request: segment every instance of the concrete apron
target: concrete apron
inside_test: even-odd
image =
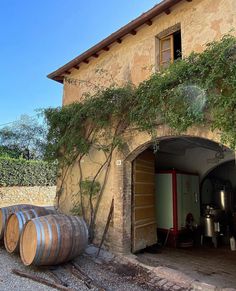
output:
[[[165,288],[165,281],[166,283],[170,282],[173,283],[177,286],[182,290],[203,291],[236,291],[236,289],[234,288],[220,288],[214,285],[209,284],[204,282],[201,282],[187,275],[186,275],[182,272],[166,267],[161,266],[159,267],[152,267],[142,263],[138,261],[136,256],[132,254],[131,255],[123,256],[122,259],[128,263],[131,263],[141,267],[145,269],[150,273],[151,273],[154,278],[155,276],[157,280],[156,282],[156,286],[165,289],[163,290],[168,290],[168,289]],[[169,290],[179,290],[180,289],[178,289],[173,288]],[[164,280],[160,280],[161,277]]]
[[[97,257],[98,248],[93,245],[89,245],[85,252],[89,256],[96,262],[100,264],[105,263],[111,263],[115,261],[122,264],[131,264],[139,267],[143,269],[150,275],[152,285],[156,286],[162,290],[166,290],[173,291],[171,290],[181,291],[185,290],[198,291],[236,291],[236,289],[232,288],[220,288],[214,285],[208,284],[207,283],[198,281],[182,272],[166,267],[161,266],[159,267],[152,267],[142,263],[138,261],[136,256],[132,254],[128,255],[115,255],[105,250],[101,250],[99,256]]]

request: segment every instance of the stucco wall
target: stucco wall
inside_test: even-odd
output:
[[[112,220],[106,241],[106,245],[115,252],[129,252],[131,239],[131,214],[132,180],[132,161],[145,149],[152,145],[151,137],[147,134],[134,131],[130,134],[123,137],[127,143],[127,147],[123,152],[115,151],[111,163],[108,176],[98,213],[96,222],[95,237],[95,243],[99,243],[101,239],[105,226],[112,199],[114,197],[114,211]],[[74,167],[69,170],[63,185],[63,189],[60,200],[60,209],[62,212],[69,213],[79,199],[78,182],[80,178],[77,163],[75,163]],[[105,160],[101,152],[92,151],[89,155],[84,157],[82,162],[83,174],[83,179],[94,176],[99,166]],[[200,137],[219,142],[219,135],[206,128],[191,128],[186,132],[186,136]],[[172,132],[167,126],[159,126],[156,133],[160,140],[167,138],[173,137]],[[105,169],[98,175],[98,179],[103,185]],[[57,185],[60,186],[60,180]]]
[[[157,17],[151,26],[143,26],[135,36],[129,35],[119,44],[114,44],[108,52],[102,52],[98,58],[91,59],[89,64],[82,64],[79,70],[74,69],[68,77],[79,81],[75,84],[64,83],[63,105],[82,100],[83,94],[90,91],[95,92],[96,85],[100,88],[108,86],[114,81],[119,84],[129,81],[136,84],[147,78],[155,71],[156,63],[156,35],[176,24],[181,23],[183,54],[187,55],[194,50],[199,52],[203,50],[206,43],[219,38],[236,26],[236,0],[195,0],[191,2],[183,1],[175,6],[169,15],[163,14]],[[127,148],[122,152],[115,151],[109,169],[109,173],[96,220],[96,238],[95,242],[99,242],[103,233],[112,199],[114,197],[114,212],[106,242],[109,247],[117,252],[129,252],[131,239],[131,214],[132,160],[140,153],[151,144],[151,137],[147,134],[134,131],[130,131],[125,137]],[[74,207],[79,199],[78,186],[80,176],[77,162],[68,172],[61,189],[60,202],[60,209],[67,214]],[[82,159],[83,179],[93,177],[99,166],[106,159],[102,153],[94,150]],[[185,135],[202,137],[219,142],[219,134],[213,132],[206,128],[190,128]],[[159,126],[157,130],[157,136],[161,138],[167,138],[172,135],[171,130],[164,126]],[[103,182],[106,168],[98,175],[98,181]],[[58,190],[62,181],[58,180]]]
[[[30,187],[17,186],[13,187],[0,187],[0,207],[1,207],[18,204],[32,204],[40,206],[53,206],[56,193],[56,186],[47,186],[43,187],[39,186]]]
[[[182,49],[184,57],[194,51],[201,52],[207,43],[221,38],[225,34],[230,33],[236,35],[236,30],[232,31],[236,26],[236,4],[235,0],[195,0],[191,2],[183,1],[173,7],[171,12],[168,16],[164,13],[155,18],[151,26],[145,25],[139,28],[136,36],[128,35],[123,39],[121,44],[116,43],[111,46],[109,52],[99,52],[99,58],[90,58],[89,64],[82,63],[79,70],[75,69],[67,76],[71,79],[81,80],[76,85],[65,82],[64,89],[63,104],[68,104],[72,102],[80,100],[84,93],[95,92],[97,87],[102,88],[114,83],[119,84],[127,82],[131,82],[137,85],[139,83],[150,76],[155,70],[157,63],[156,40],[156,36],[171,27],[179,23],[181,24],[182,44]]]

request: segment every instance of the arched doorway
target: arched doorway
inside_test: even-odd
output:
[[[126,159],[124,164],[125,175],[130,175],[130,180],[126,177],[125,189],[124,194],[129,195],[130,199],[127,198],[125,207],[130,207],[131,211],[126,211],[131,215],[130,220],[126,220],[126,230],[130,227],[131,252],[137,252],[146,246],[150,246],[155,240],[155,228],[159,230],[158,238],[161,238],[160,231],[164,231],[165,242],[167,233],[171,244],[177,246],[178,242],[180,230],[186,226],[188,213],[193,214],[195,225],[201,225],[202,207],[200,197],[200,184],[206,173],[213,168],[219,163],[225,162],[234,158],[234,153],[229,148],[209,139],[203,137],[189,136],[167,136],[158,139],[153,150],[153,142],[149,141],[137,147]],[[160,182],[157,177],[160,173],[169,175],[169,188],[172,187],[171,192],[175,192],[174,196],[169,193],[167,198],[165,194],[157,194],[157,186]],[[188,191],[195,193],[191,197],[181,201],[182,206],[180,208],[179,186],[173,183],[185,185],[187,189],[181,190],[187,192],[181,196],[185,196]],[[157,202],[153,202],[154,195],[156,200],[160,202],[157,208]],[[163,212],[157,214],[156,211]],[[194,207],[190,206],[195,203]],[[160,225],[161,219],[163,223]],[[152,152],[153,160],[151,157]]]

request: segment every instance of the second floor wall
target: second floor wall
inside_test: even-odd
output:
[[[163,60],[175,57],[173,49],[175,38],[169,39],[168,36],[180,31],[181,39],[181,52],[183,56],[187,56],[193,51],[200,52],[204,50],[206,44],[214,40],[218,40],[225,34],[231,34],[236,35],[236,0],[194,0],[190,2],[184,0],[172,7],[170,14],[163,13],[152,20],[152,25],[145,24],[138,29],[136,35],[130,34],[123,38],[121,43],[115,43],[111,46],[109,51],[99,52],[99,57],[91,59],[88,64],[85,63],[81,64],[79,70],[73,69],[70,74],[65,78],[64,82],[63,105],[82,100],[86,93],[93,94],[98,90],[115,84],[120,85],[129,82],[137,85],[159,69],[160,64]],[[180,44],[178,38],[176,41],[178,48]],[[162,42],[166,37],[166,43]]]

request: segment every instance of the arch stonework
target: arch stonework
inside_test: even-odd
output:
[[[208,175],[217,168],[217,167],[222,166],[228,162],[234,161],[235,159],[236,158],[229,157],[229,158],[224,160],[216,165],[215,165],[210,168],[209,169],[209,170],[205,172],[204,176],[202,178],[201,183],[207,176]]]
[[[116,181],[114,187],[117,191],[115,195],[114,222],[112,238],[113,243],[111,245],[113,250],[120,253],[131,253],[131,225],[132,201],[131,203],[132,195],[132,161],[142,152],[152,144],[151,136],[145,133],[134,132],[126,138],[128,149],[124,155],[116,153],[115,159],[123,161],[120,167],[116,167],[115,172]],[[205,127],[192,127],[182,136],[197,137],[213,141],[219,143],[220,141],[220,134],[212,131]],[[160,126],[157,130],[156,135],[158,140],[169,139],[169,138],[178,137],[175,133],[174,135],[169,128],[165,126]]]
[[[191,128],[184,134],[179,135],[173,134],[172,130],[166,126],[159,126],[156,132],[157,139],[160,140],[172,138],[180,136],[195,137],[197,137],[213,141],[217,143],[220,143],[220,133],[214,132],[212,132],[209,128],[203,127],[193,127]],[[124,160],[125,161],[131,161],[135,159],[140,153],[151,145],[152,141],[150,135],[141,133],[137,133],[137,134],[132,136],[132,139],[129,139],[128,143],[129,147],[129,152],[126,156]]]

